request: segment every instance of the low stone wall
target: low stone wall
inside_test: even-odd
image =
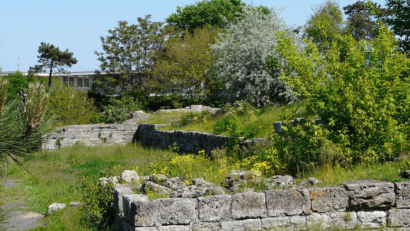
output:
[[[384,181],[362,180],[347,182],[335,187],[278,189],[261,192],[247,192],[230,195],[222,195],[194,198],[175,198],[159,199],[150,201],[145,195],[132,193],[131,189],[126,186],[116,186],[114,194],[114,205],[116,209],[116,224],[117,230],[153,231],[188,231],[192,230],[223,231],[239,230],[243,231],[254,230],[299,230],[311,226],[333,227],[344,229],[353,229],[358,227],[366,229],[377,229],[385,227],[391,229],[410,230],[410,182],[393,183]]]
[[[197,153],[198,151],[205,150],[206,153],[209,153],[216,148],[220,148],[225,147],[229,137],[225,136],[216,135],[208,133],[202,132],[179,131],[177,130],[173,131],[157,130],[161,125],[141,124],[138,129],[136,140],[141,142],[144,145],[157,147],[164,148],[168,148],[176,143],[179,148],[179,151],[187,153]],[[252,146],[258,143],[266,141],[266,139],[260,138],[248,140],[241,140],[239,143],[240,148]]]
[[[47,134],[47,138],[43,145],[43,149],[47,149],[52,150],[57,149],[60,147],[66,147],[74,144],[78,142],[88,145],[117,144],[124,144],[132,141],[135,137],[135,135],[138,129],[137,125],[108,124],[107,124],[105,125],[74,125],[63,127],[57,128],[54,132]]]

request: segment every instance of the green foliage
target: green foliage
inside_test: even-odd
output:
[[[161,22],[153,22],[149,19],[152,17],[148,15],[143,18],[138,18],[138,24],[130,24],[125,21],[118,21],[118,27],[108,31],[109,35],[101,38],[103,52],[95,52],[100,62],[101,71],[107,73],[103,75],[96,75],[94,83],[97,92],[101,91],[106,94],[117,94],[118,90],[122,93],[129,90],[149,90],[149,86],[146,85],[147,79],[151,76],[153,67],[156,61],[163,52],[165,45],[165,39],[171,28],[166,26]]]
[[[130,119],[131,114],[136,111],[140,109],[141,109],[141,104],[136,100],[134,98],[129,96],[123,95],[120,99],[112,98],[109,101],[109,105],[103,107],[104,111],[101,115],[100,122],[107,123],[121,123],[128,119]]]
[[[328,140],[335,145],[336,150],[343,152],[345,162],[352,158],[353,163],[365,162],[363,163],[383,162],[391,159],[395,156],[408,152],[409,116],[410,105],[409,76],[410,60],[400,53],[394,34],[384,26],[380,26],[378,35],[374,40],[357,42],[351,35],[337,36],[324,56],[320,54],[314,43],[306,41],[308,45],[305,52],[298,53],[291,43],[290,39],[283,36],[279,46],[280,54],[287,58],[290,69],[283,73],[282,79],[291,86],[295,93],[303,95],[306,100],[306,113],[311,116],[319,116],[326,125],[320,127],[307,124],[292,134],[298,137],[295,141],[286,140],[289,142],[301,142],[305,140],[312,140],[312,144],[318,146],[313,148],[323,147],[323,143],[313,142],[315,140]],[[315,164],[319,164],[317,150],[311,155],[305,157]],[[297,72],[298,76],[289,76],[290,72]],[[307,152],[295,152],[294,155],[300,155]]]
[[[106,229],[114,225],[115,221],[115,210],[112,205],[113,201],[113,196],[114,186],[112,182],[109,182],[104,185],[99,184],[97,180],[89,180],[83,179],[81,183],[81,189],[83,194],[82,201],[84,204],[81,208],[83,215],[83,221],[89,226],[98,228],[99,230]]]
[[[43,140],[44,134],[50,131],[53,120],[52,118],[45,118],[48,107],[49,96],[46,93],[45,88],[41,83],[34,84],[30,84],[22,96],[15,100],[8,102],[6,102],[8,84],[7,80],[0,81],[0,144],[0,174],[4,173],[3,167],[5,162],[6,163],[13,161],[22,166],[19,158],[26,158],[34,151],[40,148]]]
[[[30,67],[30,72],[38,72],[41,70],[45,71],[45,70],[49,69],[49,75],[48,86],[51,86],[52,82],[52,76],[53,68],[58,70],[60,72],[64,72],[64,67],[71,67],[72,65],[77,63],[77,59],[73,57],[73,53],[68,51],[68,48],[64,51],[60,51],[60,48],[48,43],[41,42],[38,51],[39,55],[37,56],[38,62],[42,64],[33,66],[35,67]]]
[[[170,38],[166,43],[166,51],[163,57],[156,62],[153,73],[155,77],[149,85],[158,93],[162,93],[166,94],[171,92],[172,94],[183,93],[186,98],[198,99],[204,96],[213,83],[208,77],[207,71],[215,58],[211,51],[211,44],[215,43],[215,42],[218,37],[218,31],[211,31],[206,28],[197,28],[192,35],[187,29],[180,35]]]
[[[77,91],[72,87],[68,86],[64,86],[60,81],[56,80],[53,83],[53,88],[50,93],[50,106],[49,113],[55,117],[58,126],[72,125],[79,124],[89,124],[94,116],[96,111],[93,104],[94,104],[93,99],[88,98],[86,94],[79,90]]]
[[[378,31],[377,26],[377,22],[381,16],[386,15],[386,10],[382,8],[380,4],[375,3],[367,1],[359,0],[354,3],[344,7],[343,6],[344,12],[348,17],[347,20],[347,25],[346,30],[349,31],[356,40],[368,39],[372,39],[376,37]],[[375,10],[381,12],[377,15],[374,15],[373,13]]]
[[[386,0],[386,6],[389,13],[383,17],[385,22],[391,27],[395,34],[395,35],[399,36],[400,46],[402,51],[405,52],[410,50],[410,23],[409,25],[410,17],[410,2],[407,0]]]
[[[326,51],[328,46],[331,44],[338,35],[342,34],[343,30],[343,16],[338,3],[333,0],[327,0],[326,2],[313,8],[314,13],[311,16],[304,27],[305,32],[304,37],[311,39],[314,43],[318,45],[320,51]]]
[[[177,30],[189,30],[189,32],[193,33],[195,29],[200,28],[214,29],[219,28],[223,28],[230,22],[234,22],[237,17],[238,17],[238,13],[242,12],[242,8],[246,5],[240,0],[203,0],[190,5],[186,5],[185,7],[177,7],[177,13],[173,13],[167,19],[166,17],[166,22],[171,25]]]
[[[8,86],[7,93],[8,91],[7,97],[7,101],[12,101],[17,99],[22,96],[22,93],[26,90],[27,90],[30,83],[34,83],[37,82],[33,74],[29,74],[28,76],[23,76],[22,72],[17,72],[13,73],[9,73],[7,76],[2,76],[2,80],[3,79],[8,81]]]

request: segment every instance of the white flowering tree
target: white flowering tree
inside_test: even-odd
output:
[[[222,36],[220,41],[212,46],[212,51],[216,54],[217,58],[212,67],[211,71],[226,87],[224,98],[232,102],[238,100],[244,100],[258,106],[262,106],[271,103],[290,103],[296,100],[296,97],[288,86],[278,78],[282,71],[282,67],[286,67],[286,61],[277,53],[276,48],[278,42],[277,33],[284,33],[286,37],[292,38],[293,43],[299,50],[303,50],[303,41],[293,29],[285,24],[278,12],[272,9],[270,14],[263,13],[255,7],[249,6],[243,9],[243,19],[234,24],[232,24]],[[267,61],[268,57],[276,61],[278,68],[268,68]]]

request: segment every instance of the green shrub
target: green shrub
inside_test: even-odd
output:
[[[53,87],[50,93],[50,108],[49,110],[50,114],[56,118],[57,125],[60,126],[82,124],[89,124],[94,116],[96,111],[93,105],[94,104],[93,99],[88,98],[86,94],[81,91],[76,91],[73,87],[65,86],[59,81],[55,80],[53,83]]]
[[[307,124],[301,128],[287,128],[291,136],[296,135],[297,140],[290,140],[285,136],[282,140],[295,145],[294,152],[289,152],[284,154],[307,160],[292,163],[306,166],[310,163],[318,164],[319,158],[319,148],[323,148],[323,139],[332,143],[346,155],[345,159],[353,158],[353,163],[366,162],[364,163],[383,162],[408,151],[410,99],[410,80],[408,75],[410,67],[410,60],[400,52],[395,35],[384,26],[380,26],[378,35],[374,40],[357,42],[351,35],[346,35],[337,37],[325,54],[320,54],[314,44],[308,41],[304,52],[298,53],[289,38],[282,36],[278,48],[281,55],[287,59],[289,69],[285,69],[281,78],[292,88],[295,93],[306,98],[306,112],[311,116],[319,116],[326,125],[319,127]],[[308,153],[305,149],[313,150]],[[292,73],[298,73],[296,77]]]
[[[132,97],[123,95],[120,99],[111,98],[110,101],[109,99],[110,105],[104,106],[104,111],[101,115],[100,121],[104,123],[121,123],[128,119],[130,119],[131,113],[132,113],[140,109],[141,109],[141,105],[138,100],[136,100]]]
[[[113,197],[114,185],[110,182],[104,185],[99,184],[97,180],[89,180],[83,179],[81,183],[81,189],[83,194],[82,201],[84,204],[81,208],[83,215],[83,221],[87,226],[92,227],[98,227],[98,230],[106,229],[113,226],[115,222],[115,210],[112,205],[113,201]]]

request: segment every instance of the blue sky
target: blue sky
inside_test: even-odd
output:
[[[164,21],[167,16],[177,11],[176,7],[195,3],[195,0],[65,0],[1,0],[0,27],[0,68],[4,71],[17,71],[18,56],[20,56],[20,71],[27,71],[29,67],[37,64],[37,51],[41,41],[56,45],[62,50],[69,49],[77,59],[78,63],[72,67],[70,71],[92,71],[98,69],[99,63],[94,51],[101,51],[100,36],[108,35],[107,31],[117,26],[117,22],[123,20],[136,24],[136,18],[151,14],[153,21]],[[282,15],[288,25],[298,26],[304,24],[312,12],[311,7],[323,3],[323,0],[243,0],[241,1],[257,6],[262,5],[277,8],[285,8]],[[338,0],[341,7],[354,3],[357,0]],[[384,5],[386,0],[373,1]]]

